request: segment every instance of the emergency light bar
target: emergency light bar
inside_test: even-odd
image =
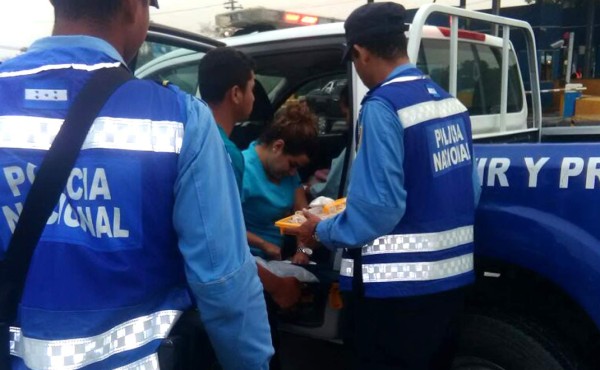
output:
[[[216,25],[222,29],[230,28],[256,30],[260,31],[301,26],[307,26],[327,23],[340,22],[340,19],[303,14],[297,12],[263,8],[264,7],[253,7],[220,14],[215,16]]]
[[[298,13],[286,13],[288,12],[284,13],[284,21],[287,23],[295,24],[310,25],[314,25],[318,23],[319,22],[319,18],[315,16],[296,14]]]

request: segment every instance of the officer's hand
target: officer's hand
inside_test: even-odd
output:
[[[321,220],[319,217],[305,210],[304,209],[303,213],[306,219],[306,221],[293,231],[297,237],[299,242],[304,245],[308,247],[314,248],[319,245],[313,237],[317,225]]]
[[[294,277],[282,277],[278,279],[277,288],[274,292],[271,293],[271,296],[277,305],[283,309],[287,309],[291,307],[296,304],[299,300],[301,296],[301,283]]]
[[[276,260],[280,260],[282,259],[281,254],[281,248],[280,248],[274,244],[265,241],[265,242],[262,249],[271,259]]]

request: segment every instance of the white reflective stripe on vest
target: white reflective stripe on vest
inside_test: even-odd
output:
[[[397,83],[413,81],[418,80],[425,79],[428,77],[423,75],[421,76],[404,76],[395,78],[381,85],[381,86],[385,86],[390,84]]]
[[[473,269],[473,254],[469,253],[464,255],[439,261],[408,263],[392,263],[370,264],[363,264],[362,268],[363,282],[368,283],[400,282],[407,281],[427,281],[447,278],[469,272]],[[341,264],[340,275],[348,277],[353,277],[353,260],[349,259],[343,259]]]
[[[461,113],[466,112],[467,108],[455,98],[452,97],[437,101],[429,101],[417,104],[398,110],[397,113],[402,124],[405,129],[410,127],[433,119],[446,117]]]
[[[0,73],[0,78],[16,77],[32,75],[47,71],[55,70],[68,69],[80,70],[89,71],[93,71],[106,68],[116,68],[120,67],[121,63],[119,62],[107,62],[105,63],[100,63],[91,65],[81,64],[63,64],[47,65],[38,67],[31,69],[25,70],[4,72]]]
[[[158,355],[155,353],[151,355],[129,364],[115,369],[114,370],[160,370]]]
[[[123,150],[179,153],[182,145],[184,129],[183,123],[171,121],[154,121],[147,119],[139,119],[104,117],[97,117],[94,122],[81,149],[119,149]],[[48,150],[65,120],[59,119],[43,118],[27,116],[0,116],[0,148],[15,148]]]
[[[364,256],[393,253],[430,252],[440,251],[473,242],[473,226],[470,225],[445,231],[432,233],[388,235],[376,239],[372,242],[362,248],[362,255]]]
[[[63,340],[41,340],[23,336],[19,328],[11,328],[10,350],[12,355],[22,358],[26,365],[32,369],[77,369],[103,360],[115,354],[135,349],[157,339],[163,339],[167,337],[177,319],[181,316],[181,311],[171,310],[166,310],[133,319],[126,322],[98,335],[92,337]]]

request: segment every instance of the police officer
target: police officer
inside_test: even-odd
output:
[[[329,249],[346,248],[340,272],[341,289],[350,293],[347,302],[351,312],[344,332],[359,358],[354,362],[359,369],[448,369],[452,358],[456,319],[463,304],[465,287],[473,282],[473,232],[474,210],[479,190],[474,172],[470,121],[466,108],[410,63],[407,56],[403,5],[386,2],[368,4],[357,8],[345,22],[347,44],[346,57],[351,59],[362,82],[370,89],[363,101],[358,124],[358,153],[353,165],[346,210],[335,217],[322,221],[306,212],[308,221],[299,228],[299,235],[304,243],[319,241]]]
[[[158,369],[157,349],[183,311],[193,308],[194,301],[223,369],[266,369],[273,352],[262,289],[253,257],[249,254],[235,178],[212,115],[205,104],[173,87],[165,87],[150,81],[132,80],[120,87],[108,101],[93,125],[69,179],[63,197],[49,221],[33,257],[19,311],[20,327],[13,331],[15,368]],[[4,211],[0,225],[0,259],[4,253],[16,221],[12,215],[24,201],[31,184],[35,167],[39,165],[75,96],[95,69],[116,68],[132,60],[145,38],[149,23],[149,4],[157,7],[156,0],[52,0],[55,12],[54,36],[36,41],[26,53],[0,65],[0,165],[4,171],[0,181],[0,203]]]

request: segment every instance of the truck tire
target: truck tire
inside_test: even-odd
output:
[[[458,352],[453,364],[453,370],[569,370],[580,369],[573,360],[569,358],[557,339],[537,326],[514,317],[476,313],[465,314],[461,323],[461,328]]]

